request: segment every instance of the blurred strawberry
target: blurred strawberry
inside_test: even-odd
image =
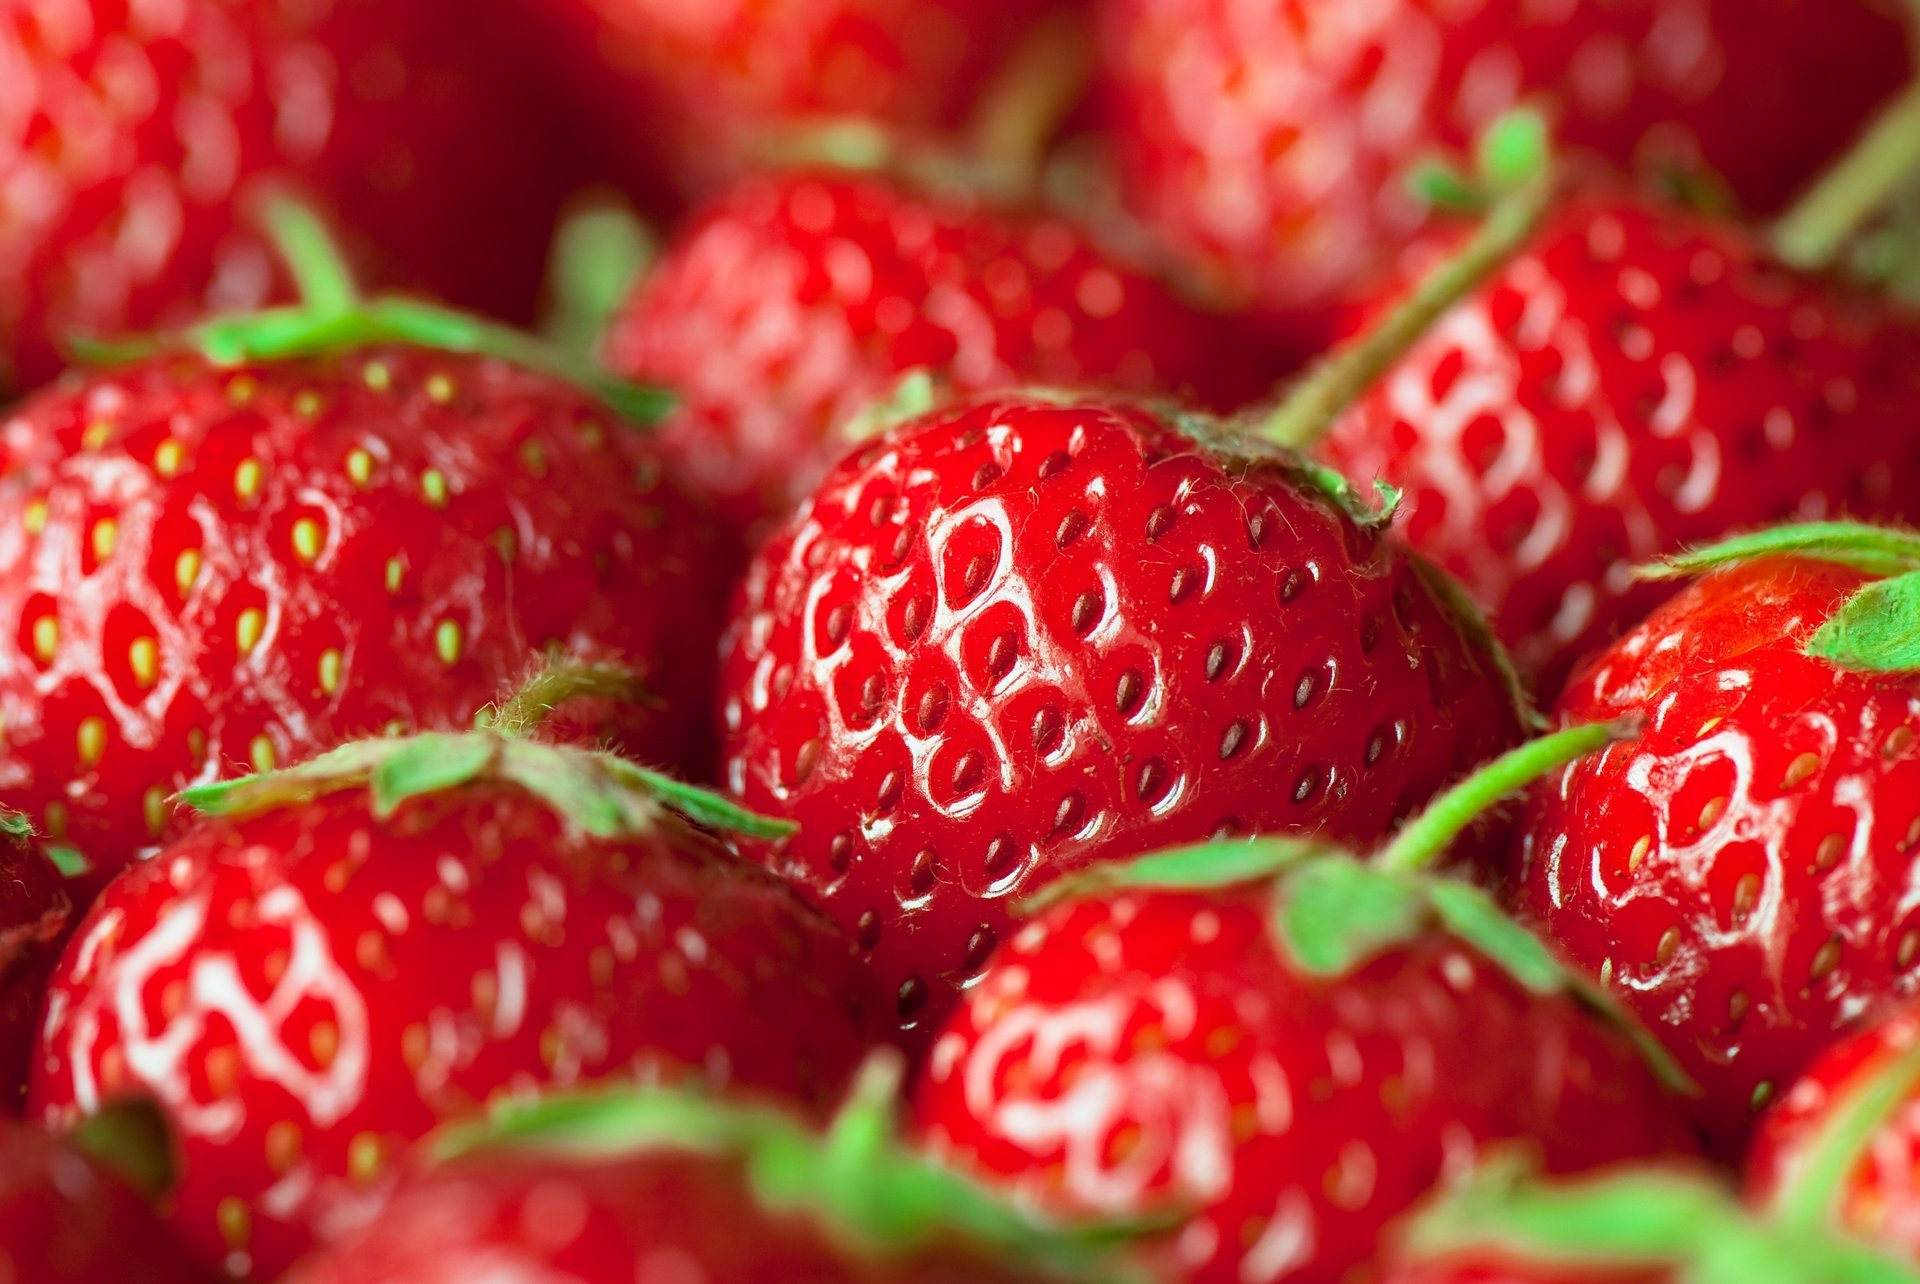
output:
[[[50,975],[74,924],[75,913],[67,883],[58,865],[36,838],[26,817],[0,810],[0,1114],[13,1113],[23,1103],[28,1072]]]

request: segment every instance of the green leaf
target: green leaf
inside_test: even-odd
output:
[[[479,735],[428,733],[398,743],[394,750],[373,768],[370,783],[376,817],[389,817],[401,803],[414,798],[447,790],[472,781],[494,761],[502,746],[501,740]]]
[[[1155,889],[1179,891],[1205,891],[1263,881],[1310,858],[1328,854],[1334,850],[1318,840],[1271,836],[1252,839],[1223,840],[1161,851],[1131,859],[1102,862],[1056,880],[1023,899],[1019,912],[1030,915],[1065,901],[1126,889]]]
[[[9,809],[0,808],[0,833],[13,840],[20,841],[31,839],[35,834],[34,826],[28,817],[23,813]]]
[[[913,368],[896,380],[886,395],[851,417],[839,432],[843,440],[850,443],[867,441],[880,436],[903,424],[919,418],[934,409],[940,400],[941,390],[933,372],[925,368]]]
[[[93,871],[94,865],[78,848],[62,844],[48,844],[44,850],[48,858],[62,876],[68,879],[84,877]]]
[[[1360,526],[1369,530],[1383,529],[1391,524],[1401,498],[1401,489],[1381,479],[1375,479],[1372,485],[1374,496],[1372,503],[1362,497],[1358,489],[1345,476],[1334,469],[1302,458],[1297,464],[1311,485],[1333,501]]]
[[[1426,894],[1417,883],[1339,856],[1311,860],[1285,878],[1276,890],[1275,923],[1278,940],[1297,965],[1314,975],[1337,976],[1348,974],[1388,947],[1414,938],[1430,918]]]
[[[1807,644],[1806,653],[1846,668],[1866,672],[1891,673],[1920,670],[1920,570],[1865,585],[1820,627]]]
[[[1427,886],[1428,900],[1443,925],[1458,938],[1471,945],[1526,989],[1541,996],[1566,990],[1569,975],[1549,949],[1539,939],[1507,915],[1486,892],[1467,884],[1434,878]]]
[[[709,828],[720,829],[756,839],[777,840],[796,833],[799,827],[791,821],[759,815],[732,802],[721,795],[619,758],[608,758],[608,765],[618,779],[648,792],[689,819]]]
[[[554,811],[585,832],[603,838],[613,838],[643,830],[653,819],[652,799],[621,786],[614,775],[616,759],[581,753],[570,753],[530,742],[508,741],[504,747],[502,775],[542,799]]]
[[[1841,1198],[1868,1153],[1875,1135],[1920,1089],[1920,1044],[1883,1058],[1834,1094],[1815,1134],[1774,1202],[1773,1212],[1787,1225],[1813,1227],[1838,1224]]]
[[[1636,570],[1641,578],[1656,579],[1694,576],[1723,566],[1778,555],[1792,555],[1851,567],[1871,575],[1897,575],[1920,567],[1920,533],[1847,521],[1784,525],[1738,535],[1716,543],[1692,549]]]
[[[1417,166],[1408,178],[1408,184],[1416,199],[1432,208],[1467,215],[1483,215],[1491,203],[1491,196],[1478,180],[1462,172],[1456,165],[1443,161],[1431,161]]]
[[[1520,109],[1500,117],[1483,133],[1478,147],[1477,162],[1479,173],[1486,184],[1497,191],[1511,191],[1536,180],[1547,172],[1551,161],[1550,132],[1544,117],[1532,110]]]
[[[175,1141],[164,1113],[150,1100],[138,1097],[117,1098],[93,1114],[85,1116],[67,1132],[68,1141],[150,1200],[158,1201],[175,1187],[179,1174]]]

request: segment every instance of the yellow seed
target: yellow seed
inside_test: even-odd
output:
[[[421,476],[421,490],[426,501],[432,508],[443,508],[447,502],[448,488],[444,475],[438,469],[428,469]]]
[[[198,728],[192,728],[187,735],[187,742],[191,756],[196,766],[203,765],[207,758],[207,745],[205,732]]]
[[[143,795],[143,814],[150,837],[158,838],[164,829],[170,813],[167,791],[157,785],[147,789]]]
[[[231,1251],[242,1251],[250,1241],[251,1227],[250,1209],[244,1200],[236,1196],[228,1196],[220,1200],[216,1210],[216,1220],[221,1236]]]
[[[445,404],[452,399],[455,389],[452,379],[443,373],[435,373],[428,378],[425,387],[429,398],[438,404]]]
[[[258,608],[249,607],[243,610],[238,618],[236,626],[236,643],[242,656],[250,655],[258,644],[264,632],[265,617],[263,611]]]
[[[322,399],[316,390],[306,389],[297,393],[292,402],[293,411],[301,417],[310,418],[318,413],[322,405]]]
[[[107,744],[108,732],[105,720],[97,716],[89,716],[80,722],[77,733],[77,748],[83,766],[91,767],[97,764],[103,755]]]
[[[151,637],[142,637],[134,640],[129,647],[129,662],[136,684],[143,689],[151,688],[158,679],[158,652],[157,641]]]
[[[25,506],[24,521],[27,532],[31,535],[37,536],[43,531],[46,523],[48,510],[44,500],[34,499]]]
[[[175,566],[176,586],[181,595],[185,595],[191,590],[199,575],[202,563],[202,555],[198,549],[186,549],[177,556]]]
[[[530,441],[523,444],[519,452],[523,465],[530,474],[537,478],[544,477],[548,471],[548,460],[544,447],[537,442]]]
[[[322,532],[318,522],[310,518],[299,518],[294,524],[292,530],[292,543],[296,557],[304,563],[312,564],[319,557],[322,545]]]
[[[363,1184],[369,1183],[379,1175],[384,1161],[384,1143],[378,1135],[366,1131],[355,1136],[349,1144],[348,1159],[349,1175],[356,1181]]]
[[[400,558],[393,558],[387,562],[385,570],[385,581],[387,590],[390,594],[398,592],[401,586],[404,574],[404,565]]]
[[[517,536],[511,528],[501,527],[495,533],[493,541],[497,553],[503,563],[511,565],[517,553]]]
[[[595,421],[590,420],[581,424],[578,431],[582,443],[591,448],[598,448],[605,444],[606,438],[606,431],[603,425]]]
[[[370,453],[364,449],[356,447],[348,453],[346,460],[346,471],[350,479],[356,486],[364,488],[369,484],[372,475],[373,459]]]
[[[443,662],[449,665],[456,663],[460,659],[464,645],[464,636],[460,625],[453,621],[447,620],[440,623],[436,629],[435,638],[436,651]]]
[[[269,1126],[265,1138],[266,1158],[270,1169],[277,1174],[285,1174],[298,1159],[302,1148],[302,1136],[298,1126],[289,1120],[281,1119]]]
[[[276,751],[272,741],[265,733],[254,737],[250,744],[250,759],[257,772],[268,772],[274,769],[276,762]]]
[[[368,387],[378,391],[385,391],[390,388],[392,380],[391,369],[384,362],[374,361],[366,364],[363,371],[363,377]]]
[[[235,470],[234,485],[236,496],[243,501],[251,500],[259,491],[263,476],[263,468],[259,460],[249,457],[241,462]]]
[[[227,395],[232,404],[243,405],[251,401],[257,390],[257,382],[250,376],[242,375],[234,378],[227,386]]]
[[[83,448],[89,450],[98,450],[112,439],[113,425],[103,421],[94,421],[83,430],[82,441]]]
[[[117,522],[110,518],[101,520],[94,525],[91,534],[92,549],[96,560],[104,560],[111,556],[117,541]]]
[[[55,617],[48,615],[35,620],[32,630],[33,643],[36,656],[42,663],[48,663],[53,659],[58,647],[59,637],[59,624]]]
[[[49,802],[44,811],[44,827],[48,837],[55,840],[64,839],[67,835],[68,810],[65,804],[58,802]]]
[[[319,660],[319,683],[324,694],[332,695],[337,692],[341,676],[342,654],[336,649],[329,648],[322,653]]]
[[[184,459],[184,449],[178,440],[168,438],[160,443],[155,452],[153,466],[156,473],[163,478],[171,478],[177,474]]]

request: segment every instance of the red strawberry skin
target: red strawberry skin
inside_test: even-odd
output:
[[[754,559],[723,643],[722,736],[727,784],[753,808],[798,821],[801,833],[764,858],[808,889],[867,951],[910,1028],[930,1027],[1008,929],[1010,899],[1091,862],[1229,831],[1287,831],[1370,841],[1459,774],[1513,741],[1519,729],[1510,697],[1418,565],[1389,539],[1361,527],[1286,461],[1219,454],[1149,412],[1118,403],[1053,401],[1012,395],[925,417],[846,459]]]
[[[1327,461],[1356,479],[1383,478],[1403,488],[1406,541],[1462,580],[1542,693],[1556,692],[1578,659],[1608,643],[1668,595],[1666,587],[1634,582],[1632,567],[1731,532],[1796,517],[1893,517],[1911,511],[1920,451],[1910,409],[1920,390],[1920,331],[1865,300],[1774,265],[1749,234],[1695,215],[1622,200],[1592,198],[1560,210],[1527,248],[1449,314],[1332,428],[1321,450]]]
[[[37,1039],[40,1014],[50,977],[76,918],[73,901],[65,879],[37,842],[24,838],[9,840],[0,836],[0,1112],[15,1113],[24,1101],[27,1073]]]
[[[494,1096],[613,1077],[692,1076],[829,1108],[867,1043],[866,979],[845,939],[777,883],[669,817],[652,834],[621,842],[587,839],[513,786],[483,783],[407,803],[386,822],[370,819],[365,794],[346,795],[237,822],[212,820],[114,882],[91,911],[56,976],[31,1093],[31,1108],[49,1120],[69,1120],[131,1090],[154,1095],[181,1138],[181,1176],[172,1223],[204,1262],[242,1278],[273,1279],[315,1241],[370,1211],[400,1150],[442,1121],[472,1115]]]
[[[395,347],[335,358],[218,370],[199,357],[170,358],[65,383],[24,403],[0,427],[0,449],[27,461],[0,480],[0,691],[7,751],[0,763],[0,797],[109,872],[164,836],[167,798],[186,784],[295,758],[386,726],[460,728],[527,675],[547,649],[635,668],[657,699],[619,713],[604,729],[640,759],[685,765],[710,676],[725,576],[713,526],[663,479],[659,459],[604,407],[570,385],[494,361]]]
[[[476,23],[461,0],[261,0],[243,5],[201,0],[156,6],[124,0],[7,0],[0,4],[0,77],[10,92],[0,115],[0,184],[13,193],[0,221],[0,392],[40,383],[58,369],[53,347],[72,332],[121,333],[214,308],[254,307],[275,282],[271,254],[248,228],[248,210],[269,183],[293,182],[361,235],[386,280],[431,288],[462,304],[523,316],[532,310],[557,209],[576,180],[574,150],[534,95],[500,92],[530,74],[502,29],[503,7]]]
[[[1462,6],[1441,0],[1292,0],[1250,5],[1228,0],[1118,0],[1102,9],[1112,125],[1137,208],[1155,232],[1233,291],[1284,309],[1316,309],[1339,301],[1383,266],[1423,218],[1405,183],[1417,164],[1472,144],[1493,120],[1522,103],[1543,110],[1566,147],[1616,168],[1708,167],[1723,176],[1739,200],[1758,213],[1776,212],[1848,145],[1873,113],[1911,74],[1910,40],[1895,5],[1866,0],[1641,0],[1571,6],[1504,0]]]
[[[1684,1146],[1684,1132],[1663,1090],[1623,1037],[1602,1027],[1568,996],[1534,997],[1472,948],[1436,931],[1388,948],[1349,974],[1322,979],[1302,970],[1274,940],[1269,892],[1243,888],[1220,895],[1151,890],[1089,899],[1051,909],[1012,938],[939,1037],[914,1099],[914,1116],[935,1151],[1063,1214],[1131,1219],[1186,1214],[1191,1218],[1164,1244],[1163,1276],[1212,1284],[1246,1280],[1331,1284],[1368,1260],[1384,1227],[1441,1182],[1459,1177],[1482,1148],[1517,1141],[1552,1170],[1568,1172]],[[1490,1055],[1492,1049],[1526,1049],[1525,1057]]]
[[[1920,835],[1920,686],[1911,676],[1852,673],[1801,651],[1811,634],[1865,580],[1857,571],[1803,560],[1767,559],[1723,570],[1698,581],[1587,666],[1562,696],[1556,715],[1570,724],[1638,716],[1646,728],[1638,742],[1615,744],[1535,788],[1523,826],[1516,887],[1520,907],[1571,962],[1593,974],[1639,1016],[1704,1090],[1700,1116],[1726,1155],[1739,1155],[1757,1108],[1787,1086],[1846,1025],[1889,996],[1915,991],[1920,922],[1908,896],[1914,839]]]
[[[42,1284],[211,1284],[211,1278],[171,1238],[142,1198],[67,1142],[37,1127],[9,1119],[0,1121],[0,1278]]]
[[[1384,1268],[1375,1275],[1376,1284],[1685,1284],[1671,1269],[1636,1269],[1615,1265],[1584,1266],[1561,1263],[1506,1262],[1497,1253],[1467,1254],[1445,1260]]]
[[[742,525],[786,515],[848,446],[839,429],[888,393],[906,371],[923,368],[956,392],[975,392],[1022,383],[1152,394],[1188,394],[1225,411],[1263,395],[1285,368],[1244,341],[1227,318],[1197,310],[1140,270],[1103,251],[1086,231],[1062,217],[948,192],[925,191],[882,175],[806,171],[744,179],[712,201],[674,243],[614,321],[605,345],[609,365],[624,376],[674,387],[687,404],[660,432],[683,474]]]
[[[726,1161],[685,1153],[645,1151],[597,1160],[539,1155],[473,1155],[408,1181],[374,1225],[324,1251],[296,1271],[289,1284],[463,1284],[484,1278],[588,1284],[619,1280],[832,1281],[848,1284],[986,1284],[1039,1278],[1010,1261],[994,1265],[953,1252],[924,1251],[906,1260],[870,1261],[841,1246],[803,1214],[770,1210],[758,1200],[746,1175]]]

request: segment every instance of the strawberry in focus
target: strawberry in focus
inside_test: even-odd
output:
[[[31,1109],[51,1121],[86,1117],[127,1092],[151,1094],[179,1135],[180,1175],[170,1221],[203,1262],[237,1278],[274,1279],[317,1240],[352,1225],[377,1207],[401,1150],[443,1121],[472,1115],[491,1099],[611,1078],[693,1078],[825,1109],[837,1102],[856,1061],[886,1022],[867,1016],[869,983],[846,938],[775,882],[667,808],[679,806],[703,824],[776,832],[699,791],[666,782],[610,755],[479,733],[353,743],[297,769],[206,788],[188,796],[216,816],[111,884],[84,921],[55,978],[31,1092]]]
[[[1495,659],[1439,578],[1382,533],[1380,515],[1350,512],[1343,484],[1199,418],[1176,423],[1126,403],[1009,394],[934,413],[872,442],[844,461],[753,559],[724,642],[721,733],[727,783],[750,807],[797,821],[802,832],[761,856],[799,882],[857,937],[913,1030],[935,1025],[1008,929],[1010,900],[1062,873],[1160,844],[1263,829],[1371,841],[1461,773],[1517,738],[1519,714]]]

